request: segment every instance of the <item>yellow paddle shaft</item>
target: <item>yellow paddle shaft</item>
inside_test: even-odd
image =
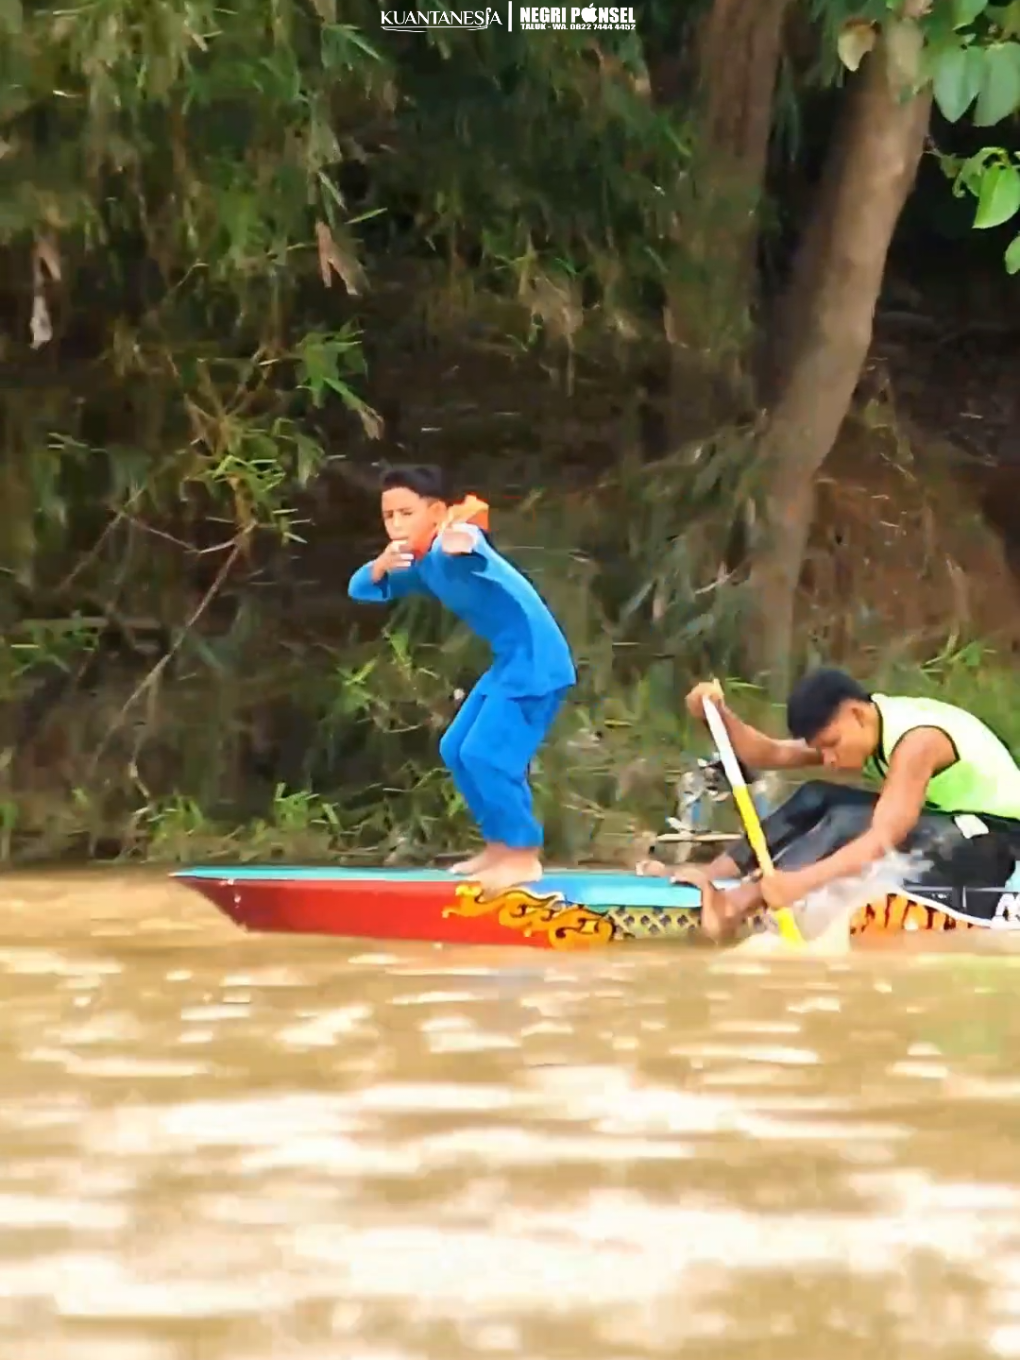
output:
[[[710,699],[704,699],[705,715],[731,788],[734,800],[749,842],[763,874],[772,874],[774,867],[760,820],[749,790],[741,772],[729,735],[719,711]],[[789,944],[803,944],[803,936],[789,907],[771,909],[780,935]]]
[[[774,871],[774,866],[761,823],[749,790],[745,783],[732,789],[734,800],[751,847],[763,873],[770,874]]]

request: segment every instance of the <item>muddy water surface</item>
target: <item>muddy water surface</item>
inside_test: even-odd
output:
[[[919,1357],[1020,1356],[1020,960],[880,957],[797,961],[736,958],[651,946],[588,957],[243,936],[199,899],[148,874],[6,879],[0,888],[0,1360],[559,1360]]]

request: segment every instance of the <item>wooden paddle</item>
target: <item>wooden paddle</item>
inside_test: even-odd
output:
[[[772,874],[774,867],[759,817],[735,753],[725,724],[714,702],[706,697],[703,702],[706,720],[720,757],[749,842],[763,874]],[[789,907],[772,908],[780,936],[789,944],[802,945],[805,940]]]

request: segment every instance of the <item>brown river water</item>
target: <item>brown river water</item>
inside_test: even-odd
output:
[[[1020,958],[898,957],[775,959],[648,945],[583,956],[244,936],[197,897],[149,873],[101,872],[0,881],[0,1360],[636,1360],[683,1355],[702,1360],[1020,1356]]]

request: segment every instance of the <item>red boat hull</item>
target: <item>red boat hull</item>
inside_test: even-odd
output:
[[[314,877],[309,870],[297,871],[301,877],[259,877],[259,870],[224,870],[219,874],[208,870],[181,872],[175,876],[198,891],[246,930],[385,939],[488,945],[513,944],[545,949],[580,950],[603,947],[627,939],[690,934],[698,925],[697,896],[693,889],[661,882],[653,886],[645,881],[643,895],[657,898],[655,905],[630,907],[612,900],[593,910],[576,899],[595,881],[605,892],[616,879],[630,880],[631,875],[556,875],[530,888],[515,888],[485,901],[480,885],[445,875],[419,876],[396,872],[386,876]]]
[[[685,937],[698,930],[698,893],[693,887],[617,873],[571,871],[550,874],[538,884],[510,890],[486,901],[479,885],[432,871],[244,867],[184,869],[174,876],[201,893],[240,926],[249,931],[341,936],[351,938],[489,945],[516,945],[566,951],[597,949],[625,941]],[[927,935],[1020,924],[1020,900],[1016,905],[1017,922],[1006,921],[1002,903],[1014,895],[994,889],[944,890],[921,897],[909,891],[884,894],[855,913],[849,930],[855,944],[917,932]]]
[[[512,942],[543,948],[555,947],[537,917],[544,916],[550,921],[566,910],[555,900],[547,911],[543,899],[519,892],[509,906],[520,911],[521,929],[512,929],[502,919],[497,903],[485,914],[463,913],[479,890],[473,885],[420,884],[413,895],[393,884],[368,884],[356,897],[344,895],[341,911],[337,892],[328,884],[247,883],[242,888],[215,881],[195,886],[229,916],[247,930],[326,935],[496,945]],[[570,938],[575,947],[583,947],[583,931]]]

